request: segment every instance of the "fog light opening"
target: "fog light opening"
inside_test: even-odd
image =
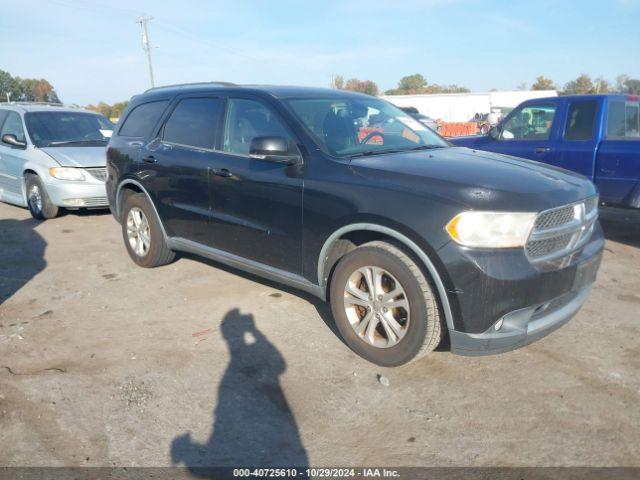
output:
[[[504,321],[504,319],[502,318],[497,322],[495,323],[494,328],[497,331],[501,329],[503,325]]]

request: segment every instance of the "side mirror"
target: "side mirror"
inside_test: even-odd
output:
[[[488,133],[488,135],[491,139],[496,140],[499,138],[500,134],[499,130],[496,126],[492,126],[494,127],[491,127]]]
[[[1,141],[6,144],[10,145],[14,147],[21,148],[23,149],[26,148],[26,142],[18,140],[14,134],[5,134],[4,136],[3,134]]]
[[[298,164],[300,161],[300,156],[297,154],[292,154],[289,147],[289,143],[285,138],[276,136],[265,136],[263,137],[256,137],[252,139],[250,146],[249,156],[254,159],[265,161],[290,165]]]

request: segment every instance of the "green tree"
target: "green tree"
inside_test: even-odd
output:
[[[346,81],[339,75],[332,78],[331,87],[335,89],[353,91],[367,94],[375,96],[379,94],[379,89],[376,83],[370,80],[361,80],[356,78],[352,78]]]
[[[620,93],[630,94],[635,95],[640,95],[640,80],[632,78],[627,75],[620,75],[616,80],[616,91]]]
[[[376,83],[370,80],[361,80],[354,78],[348,80],[345,84],[344,89],[347,90],[363,93],[374,96],[378,95],[379,89]]]
[[[344,89],[344,83],[345,85],[344,77],[340,75],[337,75],[332,77],[332,79],[330,87],[334,89],[338,89],[340,90]]]
[[[537,77],[535,83],[531,86],[532,90],[556,90],[556,86],[552,80],[541,75],[541,76]]]
[[[406,92],[409,94],[416,93],[423,89],[427,86],[427,81],[423,75],[417,73],[412,75],[406,76],[401,78],[397,88]]]
[[[118,119],[128,104],[128,101],[123,101],[121,102],[117,102],[111,105],[104,102],[100,102],[96,105],[87,105],[85,108],[102,114],[110,119]]]
[[[590,76],[583,73],[577,78],[565,84],[563,94],[588,94],[595,93],[596,89]]]
[[[592,93],[609,93],[613,90],[612,89],[608,81],[601,77],[599,77],[595,79],[594,84],[594,92]]]

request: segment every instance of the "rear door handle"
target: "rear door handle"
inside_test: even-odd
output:
[[[228,169],[224,168],[219,169],[215,168],[213,168],[212,170],[211,168],[211,173],[216,176],[224,177],[225,178],[232,177],[233,175]]]
[[[535,153],[537,154],[541,154],[548,153],[552,150],[548,147],[539,147],[535,149]]]
[[[143,162],[150,163],[156,163],[157,161],[157,160],[153,155],[149,155],[147,156],[142,158]]]

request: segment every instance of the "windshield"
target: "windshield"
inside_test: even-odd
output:
[[[95,146],[106,145],[113,130],[114,126],[107,118],[102,115],[80,112],[57,111],[59,112],[30,112],[25,115],[25,120],[28,131],[34,145],[38,147],[73,146]]]
[[[326,98],[293,99],[288,102],[294,113],[325,151],[334,156],[343,157],[369,155],[418,149],[441,148],[449,145],[443,138],[403,111],[387,102],[374,97],[368,98],[345,98],[344,99]]]

